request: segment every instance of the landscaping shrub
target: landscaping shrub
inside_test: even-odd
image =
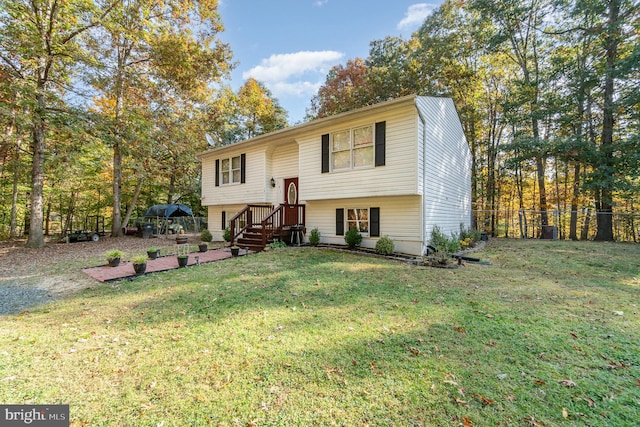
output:
[[[350,249],[354,249],[355,247],[360,245],[362,241],[362,236],[357,229],[349,229],[345,234],[344,240]]]
[[[223,238],[226,242],[230,242],[231,238],[231,235],[230,228],[228,227],[224,229],[223,234]]]
[[[384,236],[379,238],[377,242],[375,247],[376,253],[384,255],[391,255],[394,251],[394,243],[388,236]]]
[[[434,226],[431,235],[430,244],[435,247],[438,252],[443,252],[451,254],[456,252],[460,250],[460,245],[459,238],[456,234],[452,232],[450,237],[445,236],[440,230],[438,226]]]
[[[317,246],[320,242],[320,233],[317,227],[311,230],[309,238],[309,241],[312,246]]]
[[[200,238],[202,242],[207,242],[207,243],[212,241],[213,237],[211,233],[208,229],[204,229],[201,233]]]

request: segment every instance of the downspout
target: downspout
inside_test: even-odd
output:
[[[422,124],[422,148],[423,152],[422,167],[422,182],[421,209],[421,227],[420,231],[421,235],[421,253],[424,254],[428,243],[426,240],[426,226],[425,222],[426,202],[426,187],[427,183],[426,158],[427,154],[426,145],[426,135],[427,137],[426,120],[416,102],[416,107],[419,119]]]

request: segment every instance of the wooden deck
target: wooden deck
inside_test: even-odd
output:
[[[126,261],[121,263],[116,267],[110,267],[106,265],[82,269],[83,272],[97,280],[103,282],[113,281],[136,276],[132,262]],[[227,259],[232,257],[229,247],[221,249],[213,249],[206,252],[190,252],[187,268],[201,264]],[[148,260],[145,274],[149,274],[157,272],[170,270],[179,268],[176,255],[168,255],[152,260]],[[240,250],[240,256],[245,255],[248,253],[244,250]]]

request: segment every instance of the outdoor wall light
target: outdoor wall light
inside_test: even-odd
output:
[[[271,187],[275,188],[276,184],[275,179],[272,177],[270,181]]]

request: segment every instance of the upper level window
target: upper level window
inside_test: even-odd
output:
[[[342,170],[368,166],[373,166],[374,162],[374,145],[373,147],[374,137],[373,125],[365,126],[341,131],[333,133],[331,146],[332,170]]]
[[[241,181],[241,156],[231,157],[232,158],[221,159],[220,166],[220,181],[223,185],[227,184],[240,183]]]

